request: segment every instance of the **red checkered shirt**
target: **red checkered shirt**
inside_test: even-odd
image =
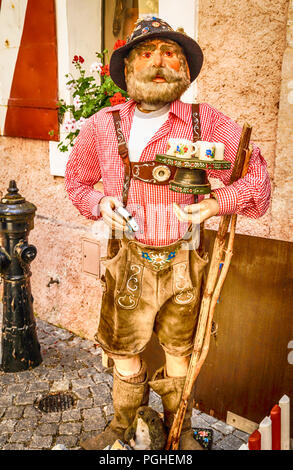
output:
[[[84,217],[94,220],[98,220],[97,212],[101,198],[105,195],[114,196],[122,201],[122,192],[124,176],[124,169],[122,160],[118,153],[118,145],[111,111],[119,109],[123,134],[128,142],[133,116],[136,104],[132,99],[127,102],[110,108],[105,108],[88,119],[77,138],[68,162],[65,177],[65,187],[72,202]],[[127,209],[133,214],[140,228],[135,237],[144,244],[163,246],[172,243],[182,237],[186,230],[188,224],[179,221],[173,211],[173,201],[183,207],[194,202],[193,196],[174,192],[169,189],[168,185],[155,185],[132,179],[129,192]],[[253,151],[247,175],[233,184],[212,191],[217,195],[220,208],[219,215],[236,213],[252,218],[261,217],[269,207],[270,195],[270,182],[266,167],[266,163],[257,147],[253,143]],[[203,141],[222,142],[225,146],[224,159],[232,162],[231,170],[208,170],[208,176],[220,179],[224,184],[228,185],[236,155],[242,129],[239,125],[208,104],[202,103],[200,107],[201,137]],[[191,105],[176,100],[171,105],[168,119],[150,140],[141,155],[140,161],[153,161],[157,153],[162,154],[166,153],[168,139],[183,137],[193,141]],[[104,194],[94,189],[94,185],[102,178],[104,189]]]

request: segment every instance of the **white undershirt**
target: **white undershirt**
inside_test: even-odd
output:
[[[147,113],[142,112],[136,107],[131,128],[128,145],[129,155],[130,161],[135,162],[139,161],[141,155],[144,149],[148,143],[155,134],[166,121],[167,121],[170,108],[170,103],[158,110]]]

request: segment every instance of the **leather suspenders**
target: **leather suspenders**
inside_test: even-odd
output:
[[[122,201],[125,208],[127,204],[128,194],[130,186],[131,174],[131,166],[129,158],[128,150],[126,141],[121,128],[121,123],[120,114],[118,110],[112,113],[118,142],[118,150],[119,154],[123,161],[124,167],[124,179],[122,195]]]
[[[118,151],[124,165],[124,179],[122,195],[122,201],[124,206],[126,208],[131,178],[140,180],[149,183],[162,185],[168,184],[171,179],[173,179],[176,169],[176,167],[170,167],[154,161],[142,162],[130,162],[127,145],[121,127],[121,121],[119,111],[112,111],[115,128],[118,144]],[[199,110],[199,104],[192,104],[192,116],[193,138],[194,142],[201,140],[201,134]]]
[[[194,104],[193,102],[192,107],[192,116],[193,136],[193,142],[195,142],[201,140],[201,129],[200,122],[199,107],[199,103]]]

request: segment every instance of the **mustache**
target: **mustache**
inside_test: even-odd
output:
[[[140,71],[135,73],[135,78],[140,81],[143,82],[149,82],[159,76],[160,77],[165,79],[167,83],[172,83],[177,82],[182,80],[182,71],[177,72],[174,70],[169,68],[168,66],[164,67],[158,67],[150,66]]]

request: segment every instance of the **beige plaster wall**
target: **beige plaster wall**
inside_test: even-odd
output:
[[[293,188],[293,165],[292,161],[293,151],[293,1],[291,0],[289,7],[287,23],[287,33],[286,48],[284,53],[282,69],[282,78],[278,124],[276,153],[275,164],[274,181],[272,207],[272,218],[271,237],[278,238],[293,240],[293,214],[292,210]]]
[[[207,102],[235,120],[242,126],[246,120],[253,128],[252,139],[261,149],[263,156],[267,160],[270,177],[274,189],[276,142],[283,56],[286,44],[286,31],[288,0],[199,0],[198,40],[205,54],[204,64],[198,80],[198,102]],[[245,234],[289,240],[290,236],[280,223],[278,231],[271,231],[274,224],[271,208],[263,217],[257,220],[250,220],[242,217],[238,218],[237,232]],[[207,227],[216,228],[215,221],[207,223]],[[283,181],[279,178],[278,185],[282,188]],[[283,225],[287,224],[284,219]]]
[[[35,313],[43,319],[51,323],[61,326],[78,334],[92,339],[97,327],[101,296],[99,281],[94,278],[82,273],[82,237],[95,238],[92,228],[98,232],[102,233],[104,228],[99,229],[90,221],[81,216],[70,202],[64,189],[64,178],[54,178],[49,171],[49,146],[47,142],[24,139],[0,137],[0,191],[5,193],[11,179],[15,179],[21,194],[29,201],[37,205],[37,214],[35,218],[35,227],[30,236],[29,241],[37,246],[38,252],[37,259],[31,264],[32,276],[32,289]],[[51,279],[58,282],[49,284]],[[104,240],[101,247],[105,246]]]

